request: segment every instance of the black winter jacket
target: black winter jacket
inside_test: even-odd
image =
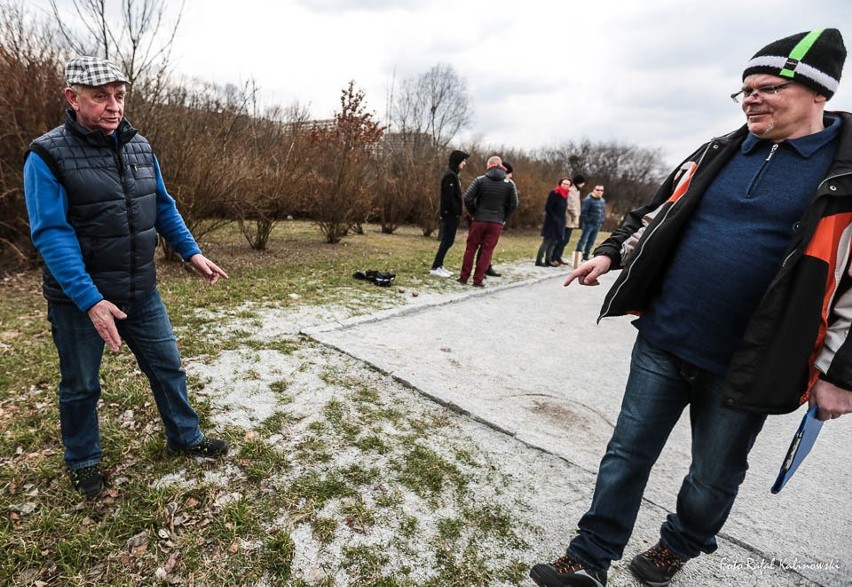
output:
[[[492,167],[486,171],[485,175],[478,176],[468,187],[464,196],[464,205],[476,221],[487,222],[504,223],[513,212],[517,209],[518,201],[517,189],[513,181],[507,177],[505,170],[500,167]]]
[[[459,218],[462,213],[462,193],[458,175],[459,171],[458,167],[449,166],[445,171],[441,180],[441,204],[440,218]]]
[[[549,192],[546,200],[542,227],[540,235],[546,239],[561,240],[564,236],[566,221],[567,198],[562,196],[554,189]]]
[[[796,228],[780,268],[747,325],[740,348],[733,357],[726,381],[725,406],[758,413],[775,414],[791,412],[807,400],[812,387],[820,376],[844,389],[852,390],[852,343],[847,336],[852,315],[852,278],[850,274],[850,244],[852,237],[852,114],[839,113],[842,122],[838,154]],[[649,205],[631,212],[621,227],[596,249],[594,254],[610,256],[614,267],[624,266],[605,299],[600,317],[642,313],[656,295],[684,227],[709,184],[738,149],[748,133],[746,126],[702,146],[667,178]]]
[[[68,197],[68,221],[76,233],[86,270],[104,297],[117,305],[152,294],[156,283],[154,253],[157,242],[156,223],[156,180],[154,156],[149,143],[124,119],[115,133],[118,139],[118,147],[113,136],[85,129],[77,123],[73,111],[68,109],[65,123],[34,140],[29,148],[44,160],[64,187]],[[50,302],[70,302],[48,269],[44,266],[43,294]]]

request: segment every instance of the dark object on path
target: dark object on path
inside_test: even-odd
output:
[[[395,274],[388,272],[381,272],[373,270],[369,270],[365,271],[358,271],[353,274],[353,278],[364,280],[371,281],[376,285],[385,287],[390,286],[395,278]]]

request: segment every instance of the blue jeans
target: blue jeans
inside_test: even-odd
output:
[[[634,347],[630,372],[617,424],[600,465],[591,507],[579,522],[579,532],[567,549],[569,555],[593,568],[608,570],[611,561],[620,559],[632,532],[650,472],[683,410],[688,404],[692,436],[692,462],[678,494],[675,513],[669,514],[661,529],[661,539],[675,553],[684,558],[690,558],[716,550],[715,537],[726,520],[748,468],[747,456],[765,420],[765,416],[723,408],[721,402],[724,378],[701,370],[651,345],[639,334]]]
[[[582,232],[576,248],[576,252],[583,252],[583,259],[588,259],[600,229],[600,225],[596,223],[583,222],[582,225]]]
[[[60,361],[59,408],[62,439],[65,447],[65,461],[71,470],[98,464],[102,454],[99,438],[97,405],[100,395],[99,372],[104,349],[104,342],[96,331],[88,315],[72,304],[48,302],[48,316]],[[198,417],[188,400],[185,372],[181,368],[181,359],[166,310],[156,289],[150,297],[121,307],[128,318],[115,321],[120,335],[134,355],[140,368],[149,380],[157,407],[163,421],[168,445],[173,448],[192,447],[204,439],[198,425]]]
[[[557,245],[553,252],[552,259],[555,260],[561,260],[564,253],[565,248],[570,239],[573,229],[573,228],[566,227],[564,230],[563,237]]]

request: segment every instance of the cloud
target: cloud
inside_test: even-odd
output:
[[[466,82],[473,101],[474,123],[459,140],[478,138],[487,143],[531,149],[570,139],[617,140],[663,149],[672,164],[713,135],[724,134],[743,123],[742,113],[727,97],[740,86],[743,63],[761,47],[785,35],[830,25],[852,36],[852,13],[841,0],[775,0],[771,5],[730,0],[599,0],[585,3],[530,0],[521,3],[498,0],[460,2],[426,0],[187,0],[185,16],[172,53],[177,73],[223,84],[257,80],[266,101],[310,104],[314,117],[327,118],[339,105],[339,93],[352,79],[366,94],[368,108],[382,115],[392,85],[422,73],[439,63],[449,63]],[[852,79],[846,79],[828,107],[849,110],[852,99]],[[31,0],[33,5],[48,6],[48,0]]]

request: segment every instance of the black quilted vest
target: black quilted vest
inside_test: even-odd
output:
[[[68,109],[65,123],[33,141],[29,148],[44,159],[66,191],[68,198],[67,220],[76,232],[86,270],[103,296],[114,304],[124,304],[151,294],[156,284],[154,253],[157,242],[156,223],[156,182],[153,152],[148,142],[124,119],[116,131],[118,146],[114,136],[84,129],[76,121],[75,113]],[[70,302],[55,279],[45,265],[43,287],[45,298],[55,302]]]

